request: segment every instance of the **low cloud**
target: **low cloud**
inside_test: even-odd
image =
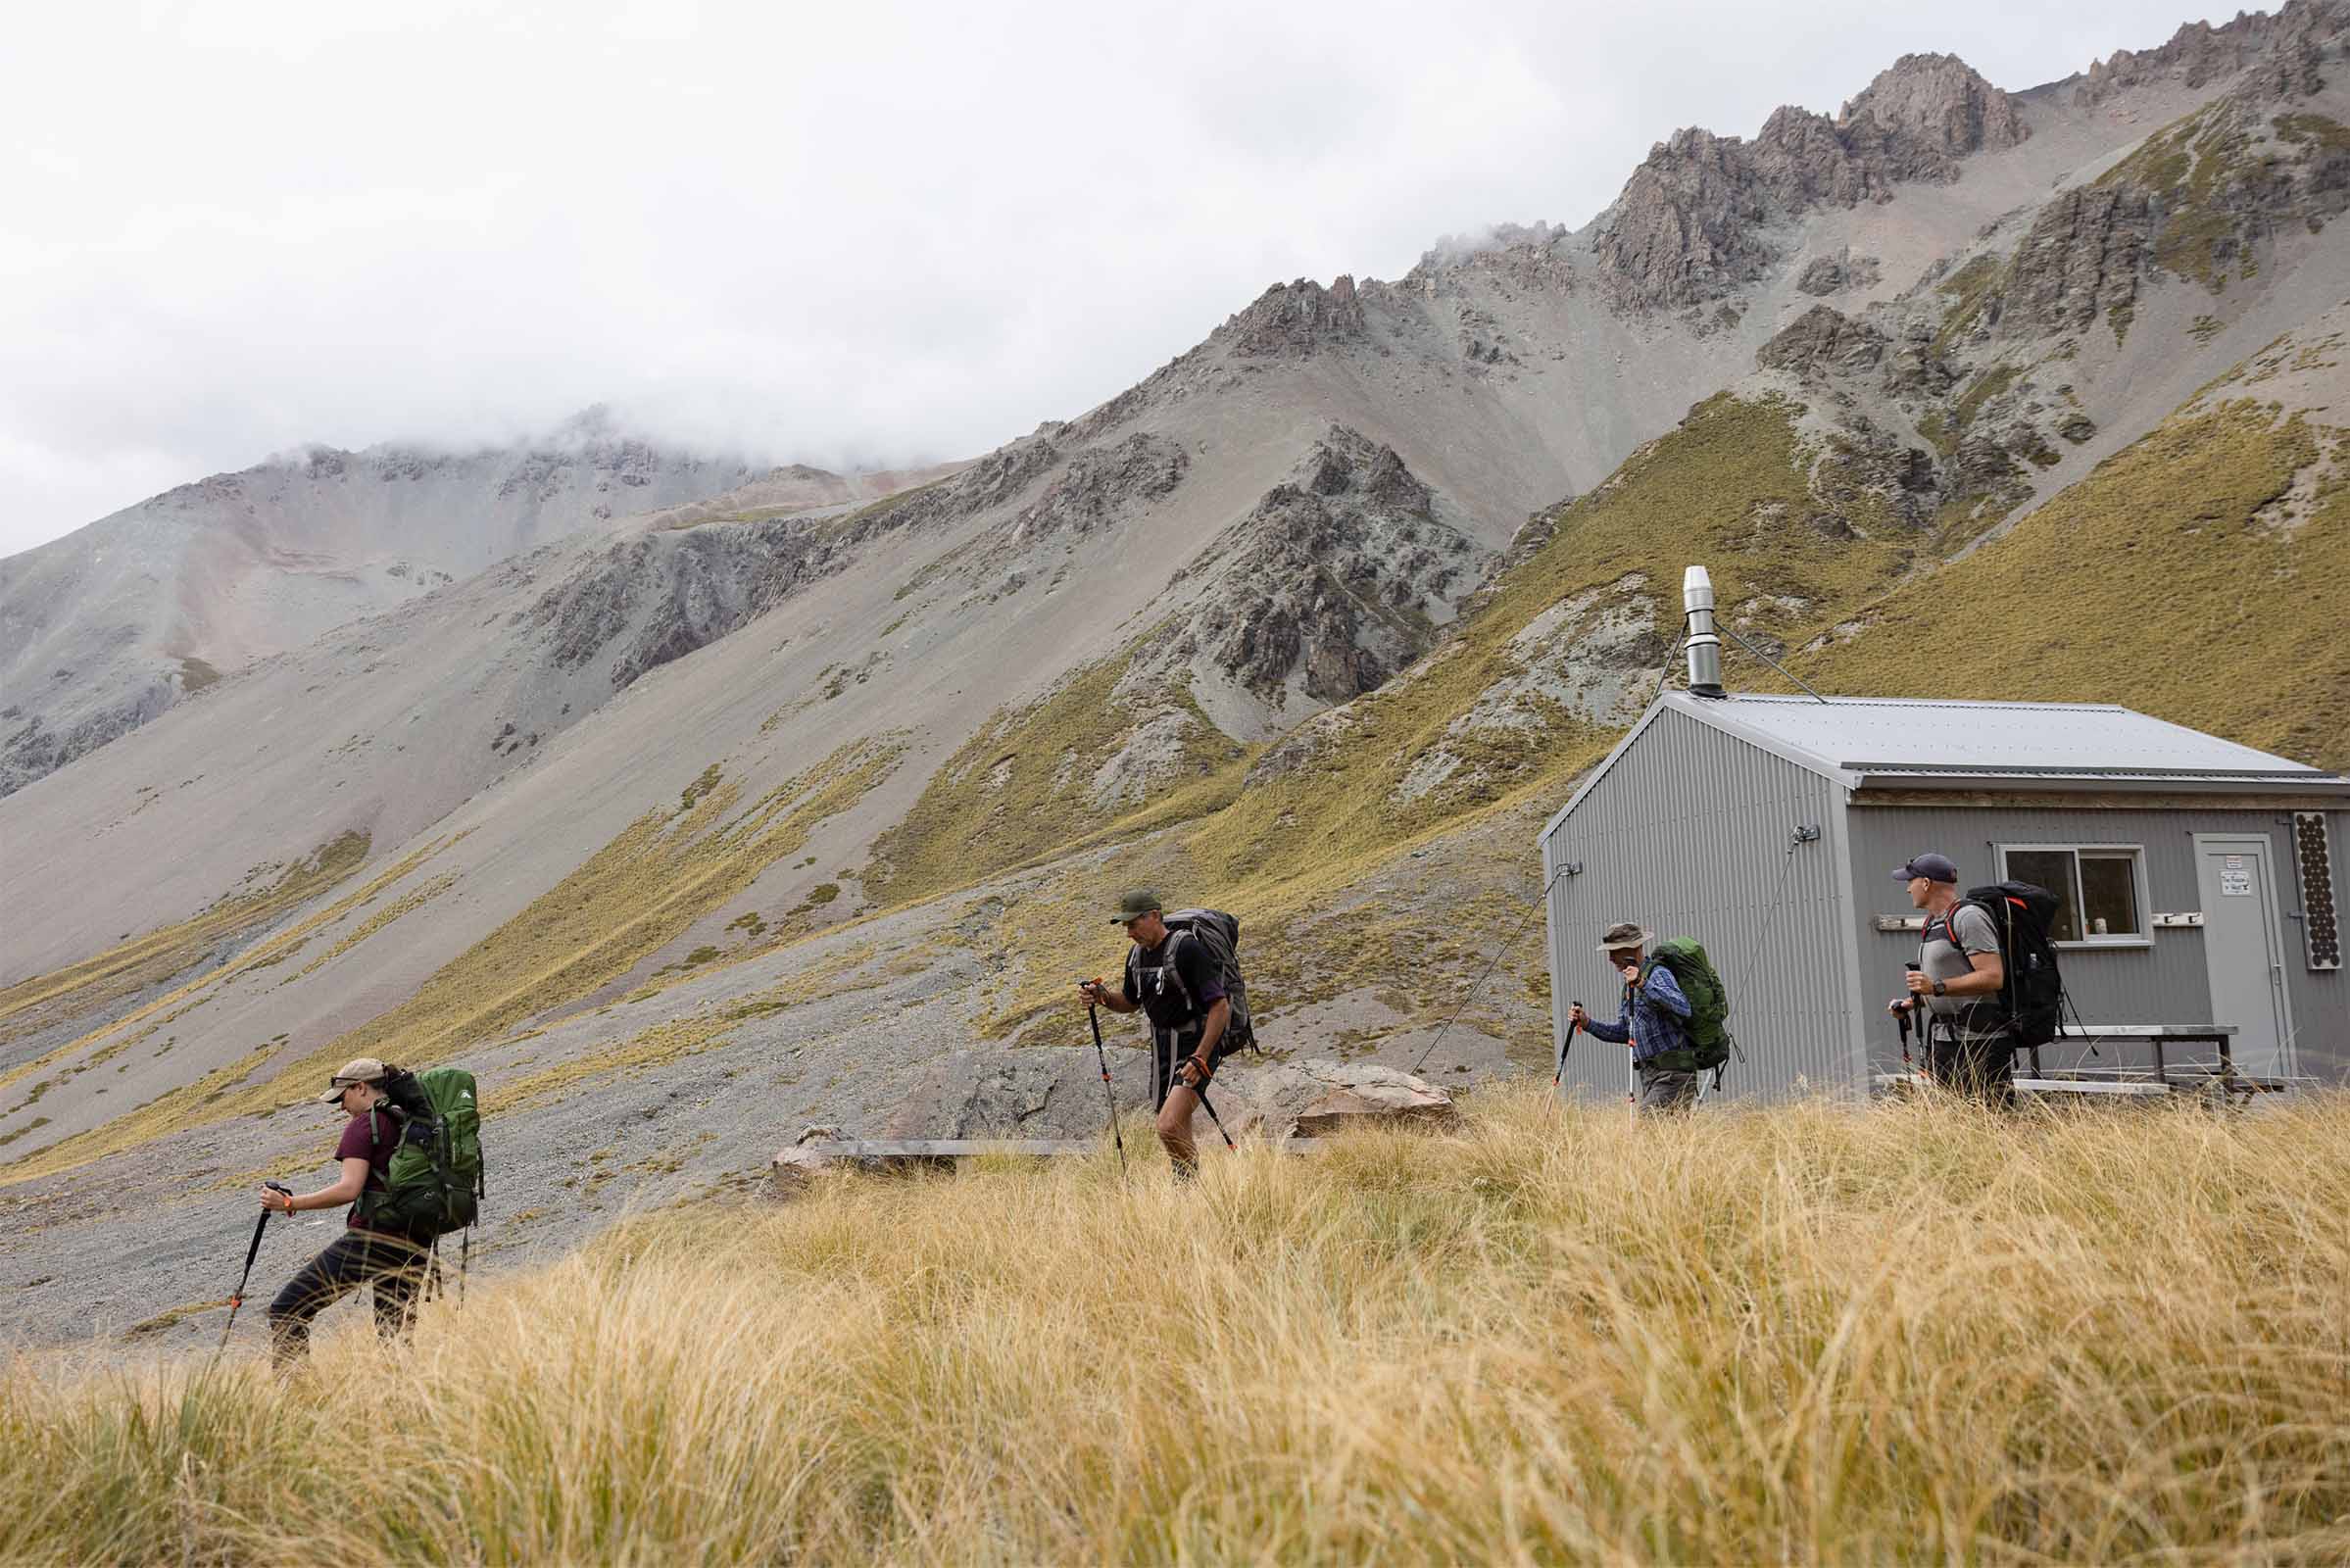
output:
[[[24,549],[166,487],[308,443],[511,441],[604,401],[648,431],[710,450],[842,467],[967,455],[1107,397],[1189,346],[1274,279],[1405,272],[1436,235],[1546,217],[1579,227],[1607,203],[1650,144],[1684,122],[1749,134],[1780,101],[1832,110],[1902,51],[1954,50],[2011,88],[2066,74],[2115,47],[2157,44],[2185,17],[2142,2],[1918,8],[1667,3],[1577,8],[1515,0],[1444,8],[1381,4],[802,8],[595,4],[486,9],[448,0],[366,17],[318,5],[52,7],[17,19],[1,75],[0,554]]]

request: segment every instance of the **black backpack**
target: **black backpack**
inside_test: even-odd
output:
[[[1225,1054],[1246,1048],[1257,1049],[1243,976],[1236,956],[1241,931],[1237,917],[1223,910],[1192,908],[1168,912],[1161,916],[1170,933],[1169,950],[1163,960],[1166,972],[1184,996],[1195,1017],[1201,1012],[1198,1002],[1185,987],[1175,960],[1174,943],[1188,940],[1199,942],[1226,992],[1230,1014],[1219,1052]],[[1140,996],[1139,973],[1140,954],[1138,949],[1128,955],[1127,996]]]
[[[2000,996],[2016,1045],[2043,1045],[2056,1038],[2061,1028],[2062,986],[2057,951],[2049,934],[2059,906],[2056,896],[2044,888],[2025,882],[2009,881],[1969,888],[1947,918],[1954,921],[1958,908],[1971,905],[1984,911],[1996,933],[2005,978]]]

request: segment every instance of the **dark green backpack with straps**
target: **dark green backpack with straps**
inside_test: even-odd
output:
[[[1675,1071],[1718,1070],[1730,1059],[1731,1044],[1727,1023],[1729,1004],[1726,989],[1700,943],[1684,936],[1659,942],[1642,972],[1643,983],[1651,967],[1661,965],[1671,972],[1691,1008],[1684,1026],[1689,1045],[1649,1059],[1654,1065]]]
[[[376,1141],[395,1137],[399,1142],[386,1166],[384,1189],[362,1197],[360,1219],[373,1228],[405,1234],[421,1243],[475,1224],[485,1191],[478,1103],[474,1075],[455,1067],[440,1067],[415,1073],[389,1068],[384,1084],[387,1103],[368,1113]]]

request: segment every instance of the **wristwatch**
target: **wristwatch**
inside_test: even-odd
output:
[[[1940,997],[1946,996],[1946,981],[1937,978],[1934,983],[1932,988],[1934,996]]]

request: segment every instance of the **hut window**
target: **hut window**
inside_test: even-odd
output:
[[[2143,944],[2147,927],[2142,906],[2142,850],[2135,846],[2002,846],[2001,855],[2004,877],[2038,884],[2056,895],[2059,906],[2051,935],[2058,943],[2088,946],[2116,942]]]

